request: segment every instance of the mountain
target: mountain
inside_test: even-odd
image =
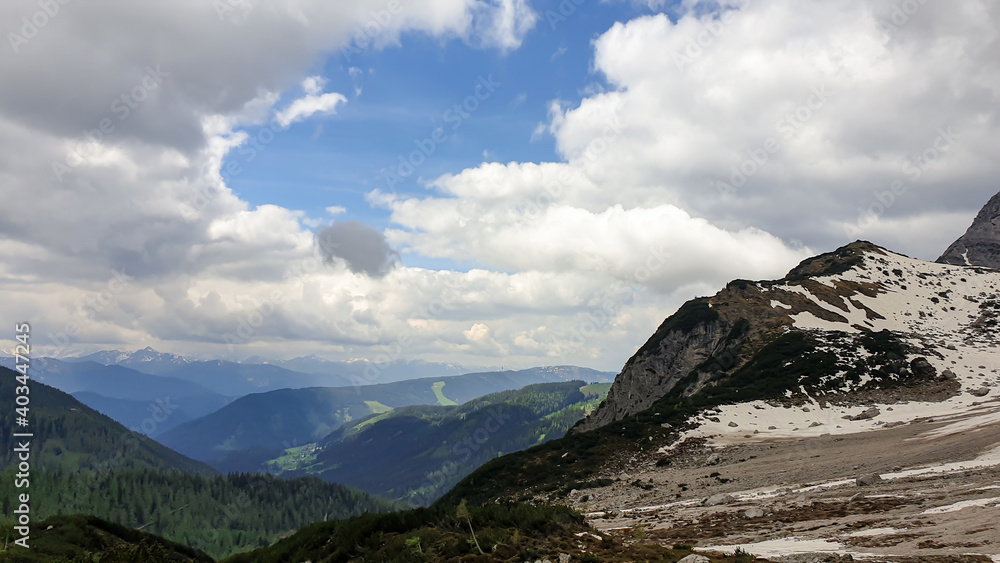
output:
[[[957,268],[907,258],[865,242],[858,242],[801,263],[782,280],[765,282],[734,281],[714,297],[691,300],[670,317],[624,366],[605,401],[577,430],[587,431],[644,411],[669,393],[687,398],[733,375],[761,358],[761,353],[794,341],[808,355],[822,349],[837,355],[818,368],[814,377],[826,377],[823,386],[857,385],[841,381],[846,377],[881,380],[887,377],[872,366],[856,366],[857,352],[873,334],[887,330],[886,340],[906,350],[906,358],[930,357],[916,365],[894,366],[902,377],[915,376],[930,367],[939,373],[950,367],[934,357],[944,354],[942,340],[954,345],[991,340],[990,329],[995,321],[989,301],[996,292],[997,273],[983,268]],[[850,367],[846,375],[833,369]]]
[[[418,509],[391,515],[366,516],[343,521],[316,523],[270,546],[228,559],[228,563],[315,562],[341,563],[370,561],[385,562],[521,562],[526,561],[630,563],[638,561],[736,563],[753,562],[753,557],[714,557],[710,559],[684,558],[693,556],[690,546],[676,546],[672,549],[651,543],[618,541],[609,534],[598,535],[578,514],[564,507],[518,503],[505,503],[481,506],[463,505],[456,509],[444,508]]]
[[[340,485],[326,483],[316,478],[284,480],[264,475],[217,475],[214,469],[176,453],[140,434],[131,431],[59,390],[39,382],[29,381],[28,426],[16,426],[15,412],[0,419],[0,526],[11,523],[16,493],[30,493],[32,521],[63,514],[87,513],[119,525],[142,528],[205,551],[214,556],[223,556],[265,545],[312,522],[396,509],[402,506]],[[18,382],[14,371],[0,367],[0,402],[14,406]],[[13,436],[15,432],[29,432],[29,487],[16,489],[22,454],[14,448],[22,448],[25,438]]]
[[[216,411],[228,402],[227,398],[196,383],[173,377],[151,375],[116,365],[105,365],[88,361],[70,362],[47,358],[32,359],[31,368],[32,378],[74,395],[78,400],[129,428],[152,437],[183,423]],[[0,363],[13,368],[13,359],[3,359]]]
[[[315,355],[311,355],[285,360],[272,360],[256,357],[243,360],[241,364],[268,364],[299,372],[320,375],[335,374],[351,380],[352,384],[359,382],[364,384],[387,383],[411,379],[457,375],[480,371],[455,364],[438,363],[419,360],[398,360],[378,363],[367,360],[331,361]]]
[[[28,549],[12,547],[7,554],[0,550],[0,560],[12,563],[48,563],[54,561],[100,561],[106,563],[190,563],[210,563],[215,561],[203,552],[159,537],[148,533],[111,523],[92,516],[54,516],[37,523],[31,535]],[[13,535],[11,528],[0,526],[0,533],[6,537]]]
[[[561,437],[602,400],[611,384],[586,385],[583,381],[529,385],[522,389],[491,394],[468,402],[460,406],[420,406],[404,407],[346,424],[315,444],[286,451],[286,455],[267,464],[284,476],[315,475],[327,481],[341,483],[382,497],[399,499],[418,504],[429,504],[476,468],[490,459]]]
[[[196,383],[225,396],[236,397],[281,389],[323,386],[347,386],[352,384],[349,379],[333,374],[306,374],[267,364],[244,364],[217,360],[191,362],[175,370],[165,372],[167,376]]]
[[[986,267],[1000,270],[1000,193],[998,193],[984,206],[966,233],[947,249],[937,262],[957,265],[968,265]]]
[[[472,374],[352,387],[289,389],[248,395],[207,416],[184,424],[157,437],[163,444],[226,471],[244,471],[257,469],[260,463],[279,456],[284,450],[316,442],[345,423],[401,407],[416,405],[445,405],[460,404],[490,393],[519,389],[530,384],[578,380],[602,382],[610,380],[610,374],[571,366],[560,366],[514,371]]]
[[[153,438],[184,423],[201,417],[216,411],[230,402],[227,398],[212,392],[189,396],[174,396],[166,395],[154,400],[137,400],[108,397],[88,391],[72,392],[74,398],[95,410],[104,414],[128,428],[133,429]]]
[[[116,365],[128,368],[147,374],[158,375],[178,369],[190,363],[189,359],[173,354],[159,352],[150,347],[132,352],[125,352],[114,350],[96,352],[88,355],[72,358],[64,358],[65,362],[93,362],[107,366]]]
[[[980,525],[988,515],[979,508],[996,506],[995,481],[1000,470],[1000,270],[919,261],[861,241],[807,260],[779,281],[733,281],[715,296],[691,300],[668,318],[624,366],[603,404],[563,438],[490,461],[463,480],[434,505],[439,507],[527,500],[565,504],[581,511],[601,533],[648,533],[661,543],[681,542],[718,553],[741,550],[777,556],[836,551],[848,557],[898,561],[939,560],[973,552],[998,555],[991,528]]]
[[[209,396],[219,398],[223,397],[198,383],[175,377],[150,375],[120,366],[112,365],[108,366],[93,362],[70,362],[49,358],[34,358],[31,363],[32,379],[57,388],[66,393],[89,392],[113,398],[152,402],[167,397]],[[9,368],[13,368],[13,358],[0,359],[0,364]]]
[[[251,366],[258,365],[268,365],[303,374],[326,376],[326,381],[312,379],[311,385],[333,385],[330,380],[339,378],[340,384],[348,385],[362,380],[365,384],[385,383],[417,378],[459,375],[483,370],[454,364],[430,362],[419,360],[398,360],[375,362],[363,359],[343,361],[331,361],[314,354],[286,360],[277,360],[256,356],[237,362],[221,362],[231,370],[237,365]],[[162,353],[149,347],[133,352],[125,352],[117,350],[105,350],[82,356],[62,359],[66,363],[92,362],[108,366],[121,366],[146,374],[161,375],[181,369],[198,361],[168,353]]]
[[[216,473],[211,468],[177,453],[142,435],[127,429],[111,419],[86,406],[64,392],[37,381],[30,381],[29,429],[34,435],[31,441],[32,467],[71,472],[83,470],[106,470],[110,468],[124,468],[170,470],[206,475]],[[0,417],[0,471],[16,465],[14,432],[20,432],[13,416]],[[6,405],[15,405],[16,372],[0,366],[0,401]]]

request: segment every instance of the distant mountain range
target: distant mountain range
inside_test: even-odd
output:
[[[0,418],[0,525],[10,522],[15,493],[30,493],[32,522],[60,514],[88,513],[130,528],[141,528],[206,551],[217,558],[265,544],[314,521],[394,510],[401,505],[375,498],[356,490],[314,479],[280,479],[263,475],[220,475],[208,466],[188,458],[126,428],[61,391],[38,381],[29,381],[30,399],[27,427],[16,426],[14,415]],[[121,543],[142,542],[138,534],[122,535],[118,529],[101,531],[102,521],[68,522],[56,519],[50,522],[53,527],[65,524],[77,530],[66,532],[80,541],[81,527],[91,529],[86,535],[103,535],[110,543],[98,542],[89,547],[113,547]],[[16,490],[14,475],[21,460],[15,448],[14,432],[30,432],[30,487]],[[0,366],[0,403],[15,405],[16,373]],[[25,559],[29,561],[65,560],[73,551],[64,550],[58,558]],[[106,559],[110,561],[153,561],[140,556]],[[34,538],[45,529],[32,528]],[[68,538],[55,538],[54,543],[64,543]],[[8,559],[0,549],[0,562]],[[60,536],[59,532],[42,536]]]
[[[55,388],[37,381],[30,381],[29,431],[34,434],[32,441],[32,467],[38,469],[75,471],[88,470],[103,471],[114,468],[170,470],[193,474],[211,475],[217,472],[201,463],[185,457],[140,434],[132,432],[118,423],[84,405],[71,396]],[[0,470],[16,465],[12,433],[17,432],[13,416],[2,416],[0,420]],[[6,405],[15,405],[16,372],[0,366],[0,400]]]
[[[328,360],[314,354],[286,360],[278,360],[255,356],[239,361],[201,361],[169,353],[163,353],[148,347],[134,352],[114,350],[100,351],[83,356],[59,359],[65,362],[92,362],[109,366],[115,365],[154,375],[162,375],[170,373],[192,373],[181,370],[196,364],[219,363],[234,371],[234,366],[269,366],[289,371],[330,377],[325,381],[313,379],[311,385],[334,386],[337,379],[352,385],[360,381],[366,384],[385,383],[410,379],[455,375],[492,370],[481,366],[463,366],[456,364],[428,362],[420,360],[397,360],[378,363],[363,359],[343,361]],[[274,374],[286,373],[275,370]]]
[[[424,505],[434,501],[476,468],[493,458],[559,438],[578,421],[602,401],[611,383],[587,385],[582,381],[530,385],[521,389],[492,394],[472,400],[460,406],[413,406],[373,415],[342,426],[315,444],[287,450],[282,458],[268,462],[269,469],[284,476],[317,476],[329,482],[341,483],[383,497]]]
[[[227,396],[188,379],[163,375],[152,375],[117,365],[106,366],[92,361],[67,362],[49,358],[37,358],[31,362],[31,376],[34,381],[41,382],[73,395],[82,402],[129,428],[151,436],[156,436],[178,425],[213,412],[226,405],[230,400]],[[13,368],[13,358],[2,358],[0,365]]]
[[[355,387],[322,387],[280,390],[247,395],[211,414],[176,427],[157,438],[161,443],[227,472],[257,470],[262,462],[280,456],[286,449],[316,442],[345,423],[405,406],[462,404],[487,394],[518,389],[531,384],[580,380],[587,382],[611,382],[613,374],[571,366],[560,366],[514,371],[480,373],[438,378],[429,378]]]

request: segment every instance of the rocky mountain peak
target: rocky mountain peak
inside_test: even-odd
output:
[[[913,352],[910,362],[926,354],[940,360],[947,350],[964,349],[968,352],[997,345],[996,326],[1000,319],[1000,274],[984,267],[963,268],[921,261],[897,254],[865,241],[859,241],[804,261],[780,281],[734,281],[713,297],[691,300],[666,320],[626,364],[602,405],[576,426],[575,431],[589,431],[642,412],[668,394],[688,398],[731,377],[752,362],[759,362],[786,336],[794,332],[813,342],[812,347],[843,365],[825,377],[823,385],[852,390],[856,382],[840,381],[845,373],[871,359],[854,356],[872,334],[883,333]],[[880,376],[869,366],[855,374],[866,382]],[[941,363],[939,371],[949,367]]]
[[[1000,269],[1000,193],[998,193],[984,206],[966,233],[947,249],[937,262],[955,265],[966,265],[986,267],[994,269]]]

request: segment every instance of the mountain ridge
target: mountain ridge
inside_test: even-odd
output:
[[[937,261],[941,263],[956,265],[967,265],[987,267],[994,269],[1000,269],[1000,191],[989,200],[976,217],[968,230],[945,251]]]

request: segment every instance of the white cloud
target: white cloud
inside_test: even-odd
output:
[[[679,21],[650,15],[614,25],[594,41],[594,68],[611,86],[578,102],[556,101],[537,134],[554,136],[560,162],[487,164],[434,179],[425,198],[373,192],[368,200],[391,211],[390,244],[410,256],[450,259],[477,266],[466,272],[438,271],[401,264],[380,278],[353,273],[341,262],[325,264],[316,251],[308,217],[273,205],[251,208],[227,187],[220,167],[226,154],[248,139],[237,127],[266,122],[281,94],[301,85],[303,96],[278,112],[286,124],[343,104],[316,76],[301,82],[320,55],[350,44],[355,25],[365,25],[384,1],[260,5],[235,21],[220,20],[208,4],[152,5],[137,12],[122,0],[67,8],[14,56],[0,56],[0,74],[10,78],[0,98],[0,180],[12,205],[0,209],[0,289],[3,317],[33,321],[40,350],[65,341],[71,350],[151,345],[179,353],[293,355],[318,351],[349,358],[385,354],[482,364],[583,363],[616,370],[671,310],[693,295],[712,293],[732,277],[777,277],[806,254],[846,243],[848,227],[899,178],[908,188],[862,236],[928,258],[956,237],[996,187],[997,103],[1000,99],[1000,8],[989,3],[926,4],[895,29],[878,24],[894,17],[890,0],[777,0],[749,3],[720,27],[703,4],[689,1]],[[424,0],[388,19],[373,47],[392,44],[405,31],[508,49],[517,47],[537,18],[525,1]],[[736,191],[722,198],[717,187],[774,137],[781,147]],[[118,97],[135,89],[159,62],[167,75],[124,120],[109,108]],[[934,146],[938,129],[951,127],[961,137],[914,181],[905,160]],[[97,129],[106,117],[116,128],[101,141],[81,145],[81,131]],[[51,167],[77,149],[83,153],[59,182]],[[160,41],[163,25],[185,29],[185,41]],[[20,21],[19,3],[0,4],[3,21]],[[814,88],[825,88],[831,95],[809,108]],[[108,290],[118,274],[132,279],[118,292]],[[246,336],[239,331],[257,317],[265,319]],[[246,340],[231,352],[226,335]],[[105,44],[130,45],[110,53]]]
[[[302,86],[306,96],[295,100],[286,108],[275,115],[275,121],[284,129],[294,123],[308,118],[316,114],[334,114],[338,105],[347,101],[346,97],[338,93],[329,93],[321,94],[325,80],[318,76],[312,76],[303,81]]]

